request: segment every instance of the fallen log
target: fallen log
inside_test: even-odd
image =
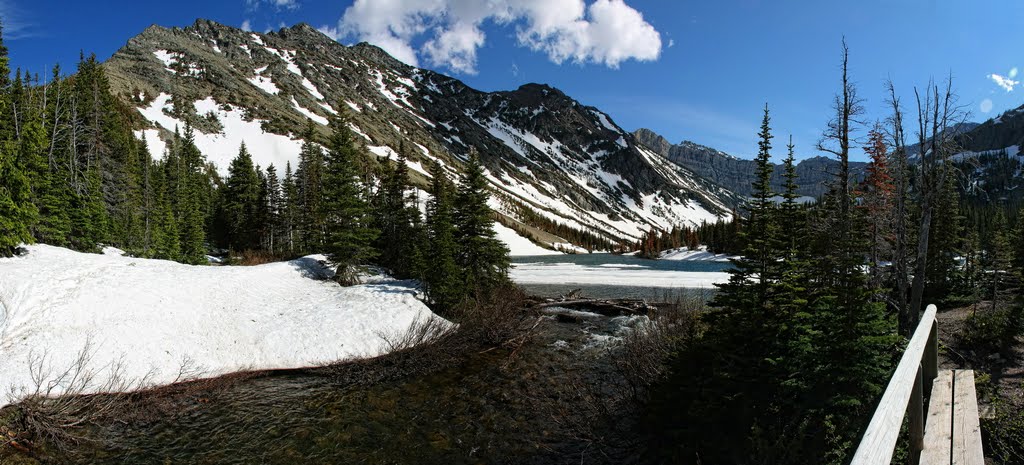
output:
[[[607,316],[617,316],[625,314],[630,315],[646,315],[655,308],[641,300],[610,300],[588,299],[578,299],[576,300],[554,301],[538,304],[532,307],[535,311],[553,307],[562,307],[567,309],[588,311],[601,314]]]

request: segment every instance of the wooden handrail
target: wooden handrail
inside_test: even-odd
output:
[[[910,414],[911,455],[910,463],[916,465],[923,446],[924,424],[924,391],[929,390],[938,372],[938,359],[936,309],[935,305],[929,305],[913,335],[877,407],[852,460],[851,465],[890,465],[905,414]]]

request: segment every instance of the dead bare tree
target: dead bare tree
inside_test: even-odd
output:
[[[915,185],[921,212],[910,302],[908,313],[908,328],[916,327],[920,316],[924,292],[930,231],[935,202],[950,172],[948,165],[949,157],[958,150],[955,128],[965,121],[968,115],[957,102],[958,98],[952,89],[952,76],[948,76],[943,90],[933,80],[929,82],[923,93],[915,87],[915,94],[918,112],[918,160],[917,181]]]
[[[909,169],[901,103],[896,94],[893,82],[888,79],[886,86],[889,93],[889,103],[892,113],[888,120],[888,130],[889,142],[892,146],[892,173],[895,191],[894,215],[895,219],[893,252],[894,298],[898,313],[898,328],[900,334],[908,336],[914,327],[911,323],[910,308],[908,303],[909,277],[909,257],[907,207],[909,183]]]

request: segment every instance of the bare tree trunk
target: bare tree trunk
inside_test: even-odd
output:
[[[926,197],[922,204],[922,212],[916,257],[916,264],[911,292],[911,297],[908,327],[911,331],[916,327],[919,321],[923,298],[923,294],[925,285],[925,276],[927,269],[927,259],[928,245],[930,237],[930,228],[932,217],[932,211],[930,199]]]
[[[947,79],[943,96],[937,84],[929,83],[926,96],[923,103],[916,89],[919,122],[920,172],[921,179],[918,185],[922,211],[914,276],[911,292],[910,317],[911,328],[916,327],[922,311],[930,233],[935,197],[944,184],[949,170],[947,166],[948,157],[957,150],[952,131],[955,123],[962,123],[966,116],[962,109],[956,106],[956,97],[952,91],[952,77]]]
[[[902,110],[892,82],[887,83],[890,96],[890,103],[893,113],[890,120],[892,143],[894,147],[894,156],[895,164],[894,177],[896,189],[895,219],[894,231],[895,235],[893,257],[894,283],[894,296],[897,309],[899,326],[899,333],[909,337],[912,330],[907,291],[910,286],[908,281],[909,275],[909,269],[907,249],[907,222],[906,224],[908,189],[907,155]]]

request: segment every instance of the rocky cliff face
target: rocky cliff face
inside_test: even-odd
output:
[[[451,77],[405,65],[372,45],[343,46],[305,24],[267,34],[250,33],[201,19],[186,29],[171,29],[153,26],[134,38],[105,64],[114,89],[137,106],[144,122],[139,131],[158,155],[168,135],[187,122],[197,129],[197,144],[223,172],[243,141],[259,164],[296,165],[301,132],[310,119],[322,135],[330,118],[343,111],[368,150],[382,159],[397,157],[396,151],[404,149],[421,185],[429,178],[424,167],[435,160],[455,175],[471,148],[479,152],[488,170],[495,194],[493,205],[513,222],[527,210],[559,222],[612,239],[635,238],[648,228],[713,221],[741,199],[727,188],[696,174],[684,164],[671,162],[644,146],[597,108],[583,106],[555,88],[531,83],[510,92],[480,92]]]
[[[633,133],[637,141],[663,157],[722,187],[745,197],[751,195],[751,187],[755,174],[755,164],[753,160],[741,159],[717,150],[684,140],[679,144],[671,144],[663,137],[647,129],[639,129]],[[799,195],[817,198],[827,191],[828,183],[836,171],[837,162],[829,158],[819,156],[801,160],[796,167]],[[772,184],[776,190],[781,190],[784,182],[781,169],[778,164],[773,173]],[[851,162],[850,167],[852,175],[856,178],[862,178],[866,164],[862,162]]]

